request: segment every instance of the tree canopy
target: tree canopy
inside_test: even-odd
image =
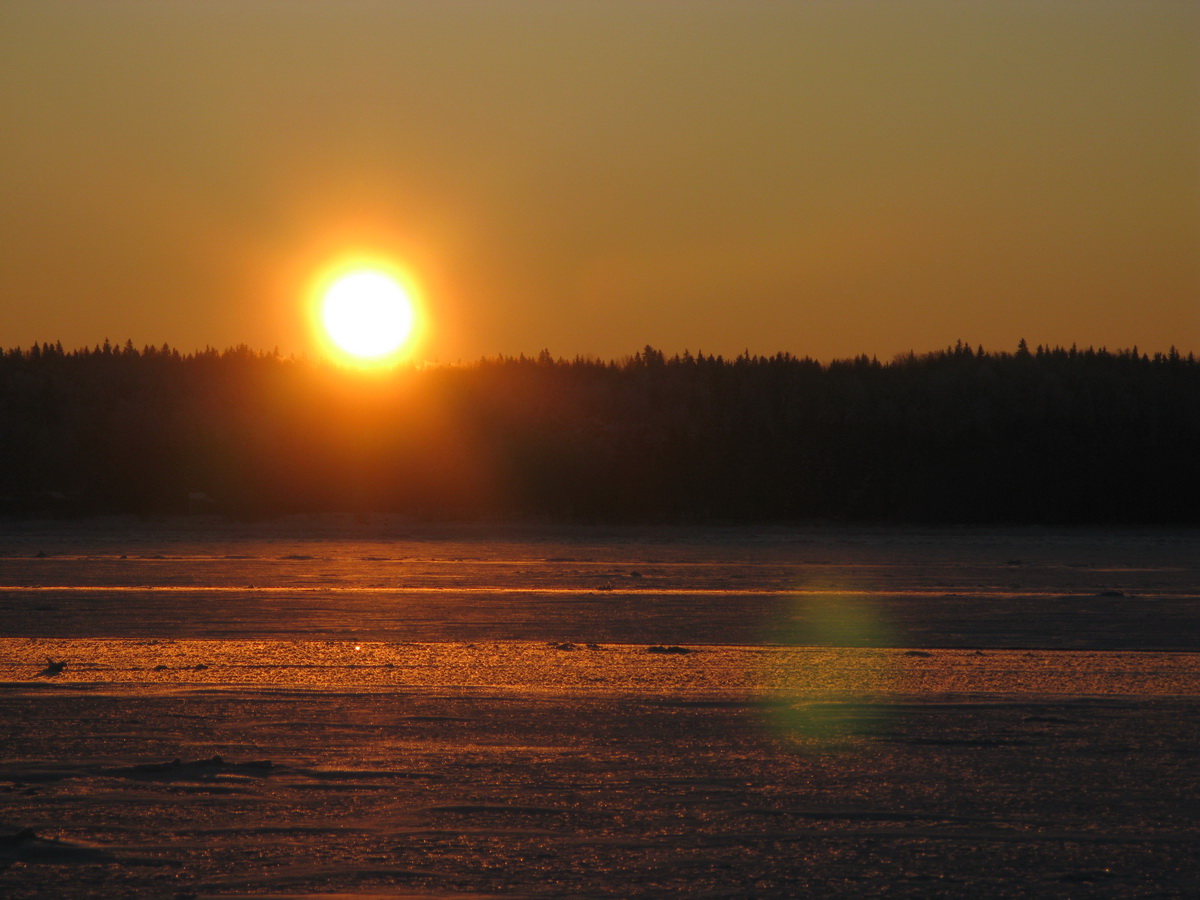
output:
[[[183,354],[168,347],[116,347],[108,344],[69,352],[50,344],[0,352],[0,511],[13,515],[208,511],[254,517],[305,511],[381,511],[423,515],[529,517],[614,522],[734,522],[810,520],[995,523],[1200,523],[1200,365],[1192,354],[1019,346],[1015,352],[990,352],[964,344],[884,362],[863,356],[826,364],[786,354],[722,357],[689,352],[669,357],[651,346],[619,361],[498,356],[467,365],[407,367],[373,375],[244,348]]]

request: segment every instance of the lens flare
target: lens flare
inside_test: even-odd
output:
[[[847,751],[885,724],[888,714],[888,704],[879,702],[897,687],[889,650],[890,630],[867,595],[859,595],[845,585],[813,587],[798,591],[788,613],[789,645],[808,648],[803,665],[793,670],[765,672],[761,676],[768,700],[764,709],[772,727],[798,749],[817,751]]]

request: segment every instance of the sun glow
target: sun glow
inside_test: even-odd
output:
[[[414,339],[418,318],[412,290],[403,279],[380,266],[361,265],[341,268],[323,280],[318,290],[317,322],[321,337],[329,350],[344,361],[360,365],[384,365],[396,362],[408,355]]]

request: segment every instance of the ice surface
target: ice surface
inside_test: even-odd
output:
[[[1197,534],[1188,532],[554,529],[320,519],[249,525],[191,521],[20,525],[0,534],[0,889],[3,897],[462,896],[1186,896],[1200,880],[1200,707]]]

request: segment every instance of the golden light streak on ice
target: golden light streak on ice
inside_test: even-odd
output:
[[[688,654],[651,654],[643,644],[576,645],[569,652],[557,644],[535,641],[412,642],[333,640],[301,640],[0,638],[0,681],[10,689],[131,693],[257,689],[266,686],[313,692],[424,690],[494,691],[523,696],[609,696],[680,701],[760,702],[768,711],[778,706],[827,707],[843,720],[846,706],[948,695],[992,696],[1000,703],[1021,696],[1200,696],[1200,654],[1181,652],[1027,650],[921,650],[898,648],[847,648],[690,645]],[[793,739],[830,738],[812,723]],[[67,662],[58,675],[43,675],[48,657]]]

